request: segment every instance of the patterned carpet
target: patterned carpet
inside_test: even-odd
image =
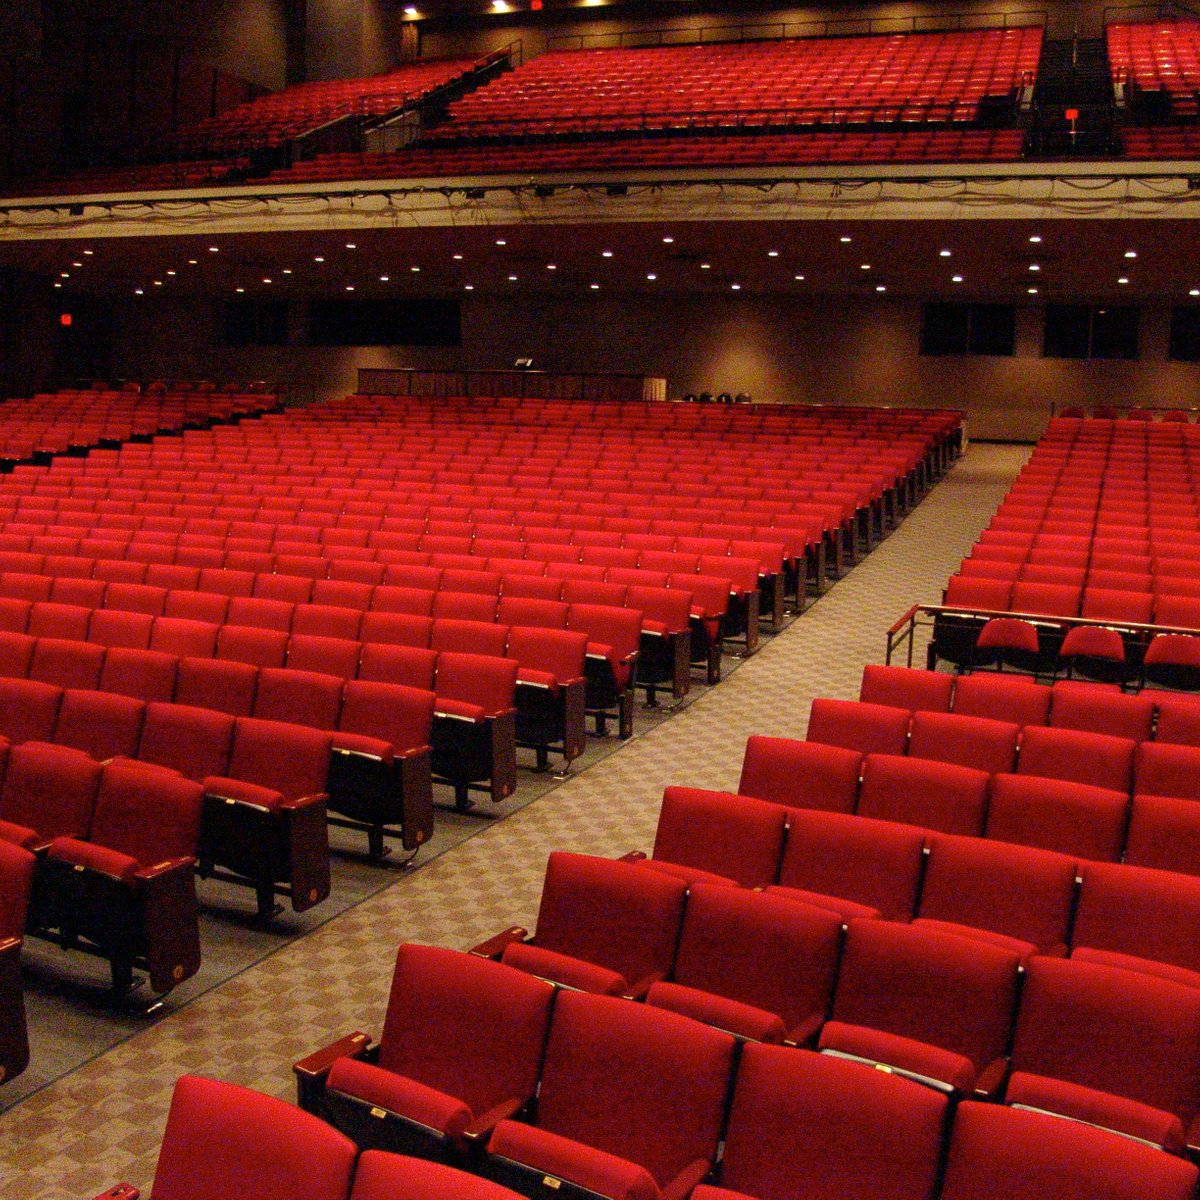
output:
[[[1027,448],[975,445],[897,531],[785,632],[772,639],[719,686],[532,803],[259,961],[0,1114],[0,1196],[6,1200],[51,1200],[91,1196],[119,1179],[148,1187],[175,1077],[195,1071],[292,1099],[291,1062],[356,1027],[378,1034],[396,945],[403,939],[464,948],[511,923],[533,923],[547,854],[558,847],[612,856],[633,848],[650,848],[663,786],[674,783],[725,789],[736,785],[745,741],[751,732],[802,737],[813,696],[856,696],[863,664],[883,659],[886,629],[915,601],[937,602],[946,579],[988,520],[1027,456]]]

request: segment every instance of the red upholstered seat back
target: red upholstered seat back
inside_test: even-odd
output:
[[[331,749],[331,737],[328,733],[270,720],[238,717],[235,724],[233,747],[227,774],[231,778],[275,790],[289,800],[324,793]]]
[[[0,734],[14,744],[30,740],[51,741],[62,696],[62,688],[48,683],[22,679],[0,678]]]
[[[102,770],[100,763],[84,752],[39,741],[28,741],[11,747],[8,757],[8,765],[0,798],[0,819],[35,830],[46,840],[61,836],[84,838],[89,830]]]
[[[662,1187],[694,1161],[715,1159],[733,1054],[733,1037],[674,1013],[611,997],[564,991],[557,999],[539,1094],[538,1127],[642,1165]]]
[[[1016,1002],[1020,959],[1017,954],[980,942],[911,925],[871,920],[852,920],[849,925],[833,1008],[834,1019],[922,1041],[967,1057],[979,1071],[1005,1053]]]
[[[115,759],[104,766],[90,833],[90,840],[135,859],[144,868],[164,860],[195,855],[203,796],[202,786],[168,769],[126,759]]]
[[[933,838],[921,896],[919,915],[928,919],[953,922],[1027,941],[1044,951],[1065,942],[1075,889],[1076,861],[1067,855],[979,839],[938,834]]]
[[[13,938],[24,937],[26,915],[36,858],[30,852],[0,838],[0,942]]]
[[[532,1096],[536,1088],[554,991],[550,984],[503,964],[444,949],[405,943],[398,951],[377,1065],[464,1101],[476,1117],[506,1100]]]
[[[537,946],[615,971],[631,985],[655,972],[665,975],[673,962],[684,906],[686,887],[682,880],[629,863],[573,853],[553,852],[549,857],[534,939]]]
[[[905,754],[910,716],[908,711],[883,705],[819,698],[812,702],[807,734],[807,740],[868,753]]]
[[[856,804],[862,755],[859,751],[815,742],[752,735],[747,742],[738,790],[740,794],[799,808],[852,812]]]
[[[264,668],[259,672],[254,715],[263,719],[287,722],[316,729],[335,729],[338,723],[344,680],[326,674],[289,668]]]
[[[374,1150],[364,1153],[359,1159],[349,1200],[439,1200],[521,1200],[517,1193],[468,1172],[435,1162]]]
[[[151,1195],[152,1200],[208,1200],[212,1197],[239,1194],[262,1200],[346,1200],[357,1152],[353,1143],[321,1120],[279,1100],[228,1084],[186,1075],[178,1081],[168,1118]]]
[[[1198,1177],[1196,1166],[1180,1158],[1080,1122],[1062,1120],[1051,1115],[968,1101],[956,1109],[941,1200],[1046,1200],[1048,1180],[1053,1180],[1054,1195],[1084,1198],[1103,1197],[1107,1200],[1140,1200],[1151,1195],[1162,1200],[1192,1200]]]
[[[772,894],[699,882],[691,887],[672,980],[780,1015],[789,1031],[811,1013],[827,1013],[842,941],[841,920],[836,914]]]
[[[1200,989],[1109,966],[1065,959],[1035,957],[1029,960],[1012,1053],[1013,1070],[1046,1076],[1121,1096],[1178,1116],[1186,1127],[1200,1112]]]
[[[743,1050],[725,1144],[722,1186],[750,1195],[774,1200],[801,1195],[809,1200],[927,1200],[934,1193],[947,1098],[933,1090],[900,1077],[805,1050],[749,1044]]]
[[[909,710],[949,711],[955,678],[949,674],[898,667],[869,664],[864,669],[859,699],[864,702],[888,705]]]
[[[789,815],[789,829],[779,873],[780,885],[835,896],[878,909],[886,919],[906,920],[912,915],[922,870],[924,835],[918,828],[838,813],[794,810]]]
[[[653,858],[731,878],[745,887],[765,887],[775,881],[783,845],[787,812],[782,806],[735,794],[680,787],[668,787],[664,792],[653,852]]]
[[[233,739],[234,716],[211,709],[182,704],[150,703],[147,708],[139,756],[143,760],[176,770],[187,778],[199,782],[212,775],[227,776]]]

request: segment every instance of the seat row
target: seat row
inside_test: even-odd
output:
[[[503,146],[424,146],[387,153],[328,154],[275,171],[267,178],[271,184],[311,183],[374,178],[413,178],[448,175],[508,174],[517,171],[592,171],[598,169],[658,168],[697,164],[716,166],[819,164],[849,162],[1012,161],[1020,158],[1025,135],[1019,130],[978,131],[959,129],[932,132],[900,131],[867,133],[856,131],[775,133],[752,136],[661,137],[562,143],[529,142]],[[1127,132],[1125,141],[1132,157],[1136,148]]]
[[[27,931],[70,949],[86,951],[109,960],[114,994],[122,997],[133,986],[135,966],[146,970],[152,992],[161,996],[198,971],[201,957],[194,872],[205,798],[204,787],[163,766],[118,757],[102,764],[81,751],[35,741],[12,747],[3,742],[4,778],[0,799],[0,843],[6,858],[15,850],[26,857],[32,880],[30,903],[15,936]],[[40,830],[16,823],[14,819],[38,819]]]
[[[1124,693],[1110,685],[1078,680],[1059,680],[1048,688],[1026,675],[996,672],[979,672],[957,676],[942,672],[869,664],[864,669],[859,698],[863,702],[884,705],[910,711],[941,712],[1006,721],[1024,726],[1044,725],[1123,737],[1139,742],[1151,740],[1184,745],[1200,745],[1200,702],[1191,697],[1154,689],[1135,694]]]
[[[21,1073],[29,1062],[29,1046],[20,970],[20,956],[34,868],[34,857],[27,851],[0,838],[0,1083]]]
[[[811,1197],[1056,1196],[1082,1195],[1124,1197],[1147,1185],[1163,1196],[1191,1196],[1197,1169],[1181,1159],[1089,1124],[967,1099],[955,1108],[945,1179],[940,1180],[951,1109],[947,1094],[895,1073],[807,1049],[751,1043],[677,1013],[613,997],[559,989],[502,964],[427,946],[400,947],[382,1038],[376,1047],[365,1033],[352,1034],[295,1065],[302,1106],[325,1116],[363,1147],[380,1146],[433,1157],[449,1155],[525,1196],[557,1193],[628,1200]],[[1093,967],[1088,983],[1109,1002],[1119,993],[1123,972]],[[1037,959],[1037,988],[1053,980],[1073,964]],[[1180,989],[1189,1012],[1200,1008],[1200,993]],[[1042,1010],[1029,1024],[1049,1020]]]
[[[527,668],[525,682],[518,687],[519,662],[514,658],[384,643],[364,643],[157,617],[150,650],[0,632],[0,677],[66,688],[115,693],[115,700],[170,702],[212,708],[238,717],[269,704],[273,716],[306,727],[340,731],[339,741],[353,757],[360,736],[376,741],[368,752],[387,761],[395,754],[420,753],[420,731],[427,708],[435,717],[433,771],[455,787],[458,805],[469,806],[466,793],[474,784],[487,780],[489,794],[497,803],[515,790],[518,690],[524,742],[545,754],[563,736],[562,753],[572,758],[582,751],[586,691],[582,665],[586,641],[580,633],[520,629],[504,634],[516,650],[552,669],[543,671]],[[428,833],[428,818],[421,819],[423,787],[414,779],[415,826],[404,835],[406,842]],[[448,622],[446,640],[472,636],[470,623]],[[359,699],[362,689],[347,689],[351,681],[375,685],[377,694]],[[98,731],[97,745],[115,745],[115,730]],[[377,717],[369,715],[373,704],[386,705]],[[403,770],[424,774],[420,763]],[[602,687],[609,677],[602,672],[595,676]],[[421,620],[396,616],[397,623]]]
[[[1026,957],[1033,953],[1063,953],[1070,944],[1080,955],[1196,984],[1200,957],[1188,927],[1197,901],[1195,876],[1131,865],[1085,861],[1070,855],[984,839],[929,832],[919,828],[856,815],[784,807],[746,796],[684,788],[667,788],[649,866],[687,881],[783,889],[784,894],[835,912],[845,920],[861,917],[928,924],[1003,946]],[[645,857],[636,851],[627,857],[634,864]]]
[[[262,1200],[292,1200],[301,1193],[310,1200],[423,1200],[435,1196],[449,1200],[518,1200],[516,1194],[446,1165],[380,1151],[359,1152],[353,1143],[325,1123],[279,1100],[235,1085],[186,1074],[177,1080],[156,1167],[151,1196],[195,1200],[216,1195],[242,1195]],[[94,1200],[139,1200],[140,1190],[122,1183],[103,1192]]]

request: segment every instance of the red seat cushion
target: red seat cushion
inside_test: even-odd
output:
[[[396,1073],[350,1057],[342,1057],[335,1062],[328,1076],[329,1087],[411,1120],[458,1141],[472,1121],[473,1115],[467,1105],[460,1100]]]
[[[871,1063],[879,1063],[951,1086],[965,1092],[974,1084],[976,1073],[974,1066],[968,1058],[945,1049],[914,1039],[866,1027],[833,1020],[823,1026],[818,1049],[831,1050],[861,1058]]]
[[[515,942],[507,945],[501,958],[505,964],[566,986],[594,994],[617,995],[625,993],[630,985],[616,972],[576,958],[527,943]]]
[[[668,982],[655,982],[647,993],[646,1002],[692,1018],[752,1041],[782,1043],[788,1033],[783,1021],[778,1015],[760,1008],[694,988]]]
[[[1006,1092],[1006,1103],[1054,1113],[1106,1128],[1151,1142],[1175,1153],[1182,1153],[1185,1145],[1184,1129],[1177,1116],[1126,1098],[1062,1080],[1018,1071],[1012,1074]]]
[[[488,1153],[526,1165],[544,1174],[578,1184],[612,1200],[658,1200],[660,1193],[655,1181],[645,1169],[622,1158],[593,1149],[583,1144],[526,1124],[506,1120],[499,1123],[489,1143]]]
[[[55,838],[50,844],[48,852],[50,858],[97,871],[123,881],[129,881],[139,868],[138,860],[100,845],[71,838]]]
[[[203,782],[205,793],[223,799],[227,799],[269,811],[274,811],[280,808],[284,802],[284,796],[275,790],[227,777],[209,776]]]

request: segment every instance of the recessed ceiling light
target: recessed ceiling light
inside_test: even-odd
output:
[[[1138,256],[1136,250],[1127,250],[1124,254],[1125,259],[1136,259]]]
[[[219,246],[209,246],[208,249],[210,253],[219,253]]]
[[[1028,294],[1033,295],[1037,295],[1039,290],[1035,287],[1031,287],[1027,289]]]
[[[55,282],[53,287],[60,290],[63,286],[61,282]]]
[[[80,261],[75,261],[70,265],[75,268],[79,268],[83,266],[83,263]]]
[[[942,249],[938,252],[940,257],[950,257],[952,253],[950,249]]]
[[[557,269],[557,264],[553,263],[548,263],[545,268],[550,271],[553,271]]]
[[[510,274],[508,277],[508,281],[518,281],[518,276],[514,274]]]
[[[144,289],[138,287],[135,291],[135,295],[144,295]]]
[[[866,271],[871,270],[871,264],[867,263],[860,264],[860,269]]]
[[[404,14],[411,18],[418,16],[418,11],[416,7],[410,5],[404,8]]]
[[[263,277],[262,282],[265,284],[271,284],[273,281],[271,277]]]
[[[314,262],[321,263],[325,262],[325,258],[322,256],[314,256]]]
[[[603,250],[602,253],[602,257],[609,258],[613,257],[613,251],[609,250]]]
[[[887,290],[885,285],[877,285],[875,289],[877,293],[883,293]]]
[[[86,249],[81,252],[86,256],[94,256],[94,251],[90,249]]]
[[[650,273],[645,277],[650,281],[654,281],[657,279],[657,275],[654,273]]]
[[[410,271],[414,273],[419,273],[421,270],[421,266],[415,265],[410,268]]]
[[[662,238],[663,244],[672,244],[675,240],[673,236],[666,235]]]
[[[1124,276],[1117,279],[1118,284],[1125,285],[1129,283],[1129,278]]]
[[[495,244],[502,247],[507,245],[506,239],[497,239]]]
[[[711,264],[706,262],[701,264],[700,265],[700,270],[711,270]]]
[[[159,287],[163,286],[163,280],[154,280],[153,283],[154,286]]]
[[[1029,271],[1034,272],[1040,272],[1040,265],[1036,263],[1031,263],[1029,266]]]
[[[458,261],[463,261],[463,255],[457,253],[452,256],[453,260]]]
[[[351,292],[355,290],[355,285],[346,285],[345,290]]]
[[[802,274],[796,274],[793,278],[797,281],[804,281],[806,277]]]
[[[190,259],[186,261],[188,261],[188,265],[198,265],[198,260],[194,259]],[[89,251],[85,251],[85,253],[92,253]]]
[[[1200,296],[1200,288],[1193,288],[1189,290],[1189,296]]]
[[[963,282],[964,276],[957,274],[952,277],[952,282],[957,284]]]
[[[292,269],[283,269],[281,273],[284,275],[290,275],[293,273]]]
[[[171,277],[176,276],[177,272],[173,269],[171,269],[166,272],[167,277]]]
[[[349,250],[357,250],[357,243],[346,243],[345,248]]]
[[[731,290],[741,290],[741,284],[737,283],[733,283],[731,286]]]
[[[379,277],[380,281],[385,282],[390,281],[390,276],[385,274]]]
[[[589,285],[591,290],[599,290],[601,286],[597,283],[593,283]]]
[[[466,284],[464,290],[469,291],[474,291],[474,285],[470,284]]]
[[[1042,237],[1039,235],[1033,235],[1028,238],[1030,243],[1035,244],[1040,244],[1042,241]]]
[[[768,253],[768,257],[775,258],[779,257],[779,251],[775,250],[769,250]]]
[[[235,289],[236,293],[241,294],[245,292],[245,287],[238,287]]]
[[[849,244],[852,240],[850,236],[844,235],[839,239],[841,243],[845,244]]]

